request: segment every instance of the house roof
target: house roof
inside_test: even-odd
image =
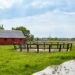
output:
[[[25,38],[25,37],[22,32],[23,31],[15,30],[0,30],[0,38]]]

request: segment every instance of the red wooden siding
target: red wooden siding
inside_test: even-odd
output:
[[[17,43],[21,43],[25,42],[25,39],[21,38],[13,38],[15,39],[11,38],[0,38],[0,44],[10,44]]]

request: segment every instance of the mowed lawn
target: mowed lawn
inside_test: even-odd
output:
[[[14,50],[12,45],[0,45],[0,75],[32,75],[32,73],[39,71],[50,65],[56,65],[60,64],[65,61],[75,59],[75,45],[73,45],[73,49],[69,52],[57,52],[51,53],[45,52],[47,53],[43,52],[39,53],[34,52],[36,53],[32,52],[28,52],[30,53],[24,52],[18,52],[15,50]]]

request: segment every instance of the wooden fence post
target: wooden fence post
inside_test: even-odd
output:
[[[63,43],[63,48],[65,48],[65,43]]]
[[[19,44],[20,52],[22,52],[22,44]]]
[[[67,52],[69,48],[69,42],[67,45]]]
[[[27,52],[29,52],[29,44],[27,44]]]
[[[59,52],[61,52],[61,44],[59,44]]]
[[[49,44],[49,52],[51,52],[51,44]]]
[[[45,49],[45,41],[44,43],[44,51]]]
[[[39,53],[39,44],[37,44],[37,53]]]

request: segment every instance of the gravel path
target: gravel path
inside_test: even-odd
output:
[[[69,61],[57,66],[50,66],[43,70],[39,72],[32,74],[33,75],[75,75],[75,60],[70,60],[72,61]]]

